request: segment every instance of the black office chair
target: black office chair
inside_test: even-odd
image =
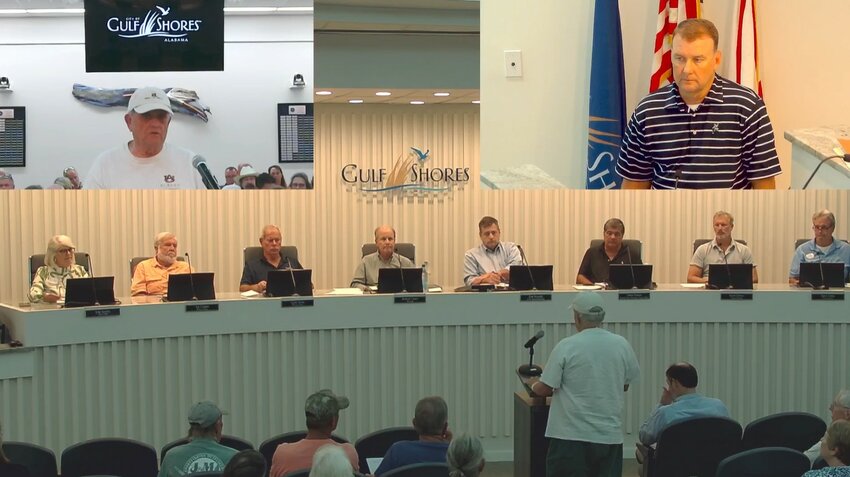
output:
[[[635,239],[623,239],[623,244],[629,248],[633,261],[638,261],[636,260],[642,257],[642,241]],[[601,247],[603,243],[603,239],[593,239],[590,243],[590,248],[596,248]]]
[[[696,239],[693,243],[693,252],[696,252],[696,249],[700,246],[704,244],[712,241],[714,239]],[[735,241],[741,244],[746,246],[747,245],[747,241],[743,240],[735,239]]]
[[[81,477],[97,475],[111,475],[121,477],[150,477],[156,475],[158,471],[157,453],[153,447],[147,444],[129,439],[119,438],[101,438],[87,441],[72,445],[63,451],[61,457],[61,477]]]
[[[411,243],[395,243],[395,252],[409,259],[415,263],[415,246]],[[361,247],[362,256],[364,256],[377,252],[377,245],[374,243],[366,243]]]
[[[401,441],[415,441],[419,438],[416,430],[412,427],[393,427],[376,431],[361,437],[355,442],[355,447],[359,460],[359,471],[364,474],[371,473],[367,463],[367,458],[372,458],[383,457],[391,446],[395,443]]]
[[[799,412],[785,412],[775,414],[758,419],[748,424],[744,429],[742,441],[742,450],[746,450],[765,447],[786,447],[802,452],[810,448],[821,439],[825,432],[827,425],[820,417],[809,413]]]
[[[309,477],[309,476],[311,469],[309,468],[305,468],[307,469],[303,469],[290,472],[284,475],[283,477]]]
[[[149,256],[142,257],[133,257],[129,262],[130,274],[131,280],[134,275],[135,270],[138,264],[143,261],[152,258]],[[185,261],[185,257],[179,254],[176,258],[177,261]]]
[[[295,443],[305,438],[307,434],[307,431],[295,431],[277,435],[270,438],[261,443],[258,449],[265,459],[267,464],[267,469],[266,474],[267,476],[271,468],[272,460],[275,451],[280,444],[287,443]],[[331,439],[339,443],[348,443],[349,441],[342,437],[332,434]]]
[[[384,473],[381,477],[449,477],[449,472],[448,465],[445,463],[419,463],[400,467]]]
[[[22,465],[27,468],[32,477],[57,477],[58,472],[55,454],[49,449],[33,444],[22,442],[9,441],[3,443],[2,449],[4,454],[9,458],[11,462]]]
[[[263,256],[262,247],[256,246],[243,248],[243,257],[244,263],[251,261],[258,260]],[[280,253],[281,257],[289,257],[294,262],[298,261],[298,250],[296,246],[281,246]]]
[[[689,476],[714,477],[720,461],[740,451],[742,427],[732,419],[719,417],[706,417],[686,420],[673,424],[661,432],[656,449],[649,448],[645,464],[647,468],[646,477],[685,477]]]
[[[30,284],[32,284],[35,275],[39,267],[44,266],[45,254],[35,254],[30,256],[28,260],[30,275]],[[82,266],[86,269],[87,273],[91,274],[91,270],[89,268],[88,254],[84,252],[75,252],[75,263]]]
[[[717,468],[716,477],[799,477],[809,470],[811,461],[802,453],[792,449],[781,447],[766,447],[748,450],[733,455],[722,460]]]
[[[238,437],[226,435],[222,435],[219,444],[229,447],[238,451],[254,449],[253,444],[248,441]],[[170,450],[175,447],[189,443],[190,440],[187,436],[168,443],[164,445],[160,451],[160,463],[164,458],[165,454]]]

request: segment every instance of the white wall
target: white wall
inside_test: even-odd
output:
[[[223,182],[223,171],[226,166],[248,161],[262,171],[278,160],[276,103],[312,102],[313,82],[312,15],[285,16],[227,16],[225,20],[225,70],[220,72],[92,73],[85,73],[84,32],[82,17],[0,19],[0,75],[11,78],[13,92],[0,94],[0,106],[25,106],[27,110],[27,168],[8,168],[14,175],[19,189],[31,184],[49,185],[68,166],[75,166],[84,178],[93,160],[100,152],[130,139],[123,118],[124,108],[102,108],[82,103],[71,96],[71,89],[74,82],[96,87],[117,88],[149,86],[180,87],[196,91],[212,112],[209,123],[181,114],[176,114],[169,131],[169,142],[189,148],[206,157],[216,175]],[[289,89],[294,73],[301,73],[308,84],[304,89]],[[312,176],[312,165],[298,164],[285,171],[287,181],[292,172],[303,171]]]

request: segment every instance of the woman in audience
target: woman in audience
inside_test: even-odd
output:
[[[75,246],[70,238],[64,235],[56,235],[49,240],[45,257],[45,265],[40,267],[36,272],[28,296],[30,302],[36,303],[41,302],[54,303],[64,298],[67,278],[87,278],[88,274],[83,266],[75,264]]]
[[[802,477],[850,477],[850,436],[850,422],[843,420],[836,420],[829,427],[826,434],[821,443],[821,455],[830,466],[822,469],[806,472]]]
[[[268,168],[267,172],[274,178],[276,184],[282,188],[286,188],[287,186],[282,171],[281,167],[277,165],[273,165]]]
[[[312,185],[307,175],[301,172],[293,174],[290,180],[289,189],[312,189]]]
[[[264,457],[256,450],[251,449],[241,451],[235,454],[228,463],[222,473],[222,477],[264,477],[266,469],[266,462]]]
[[[459,436],[454,437],[448,448],[447,455],[447,461],[450,477],[478,477],[483,469],[485,464],[482,444],[478,438],[464,433]]]
[[[22,465],[11,463],[4,453],[3,450],[2,427],[0,425],[0,476],[7,477],[30,477],[30,473],[28,469]]]
[[[345,452],[341,447],[329,444],[319,448],[314,455],[310,472],[308,477],[351,477],[356,474],[348,457]]]

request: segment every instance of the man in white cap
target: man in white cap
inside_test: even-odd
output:
[[[189,432],[189,443],[170,449],[165,455],[162,462],[158,477],[178,477],[201,472],[221,472],[237,451],[233,449],[220,444],[223,426],[222,419],[222,412],[217,405],[210,401],[201,401],[192,406],[189,412],[188,420],[190,425]]]
[[[164,190],[187,189],[204,189],[202,178],[192,165],[195,152],[165,143],[172,116],[170,101],[165,92],[157,88],[148,87],[137,89],[131,96],[124,119],[127,126],[132,135],[132,140],[118,147],[104,152],[97,157],[87,177],[86,189],[159,189]]]
[[[595,292],[581,292],[571,304],[576,333],[560,341],[553,350],[540,378],[526,378],[526,383],[537,396],[553,396],[545,436],[550,438],[546,464],[546,477],[622,476],[623,435],[621,414],[624,406],[624,393],[639,375],[639,365],[634,351],[625,338],[601,328],[605,313],[602,295]]]

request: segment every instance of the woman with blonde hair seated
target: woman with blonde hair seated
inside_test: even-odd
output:
[[[840,419],[833,422],[829,427],[826,434],[822,440],[820,453],[828,465],[828,467],[817,470],[813,470],[805,473],[802,477],[850,477],[850,422]]]
[[[69,236],[61,235],[56,235],[49,240],[45,257],[45,264],[36,271],[28,296],[29,301],[33,303],[45,302],[54,303],[65,297],[66,282],[68,278],[83,278],[89,276],[84,267],[75,263],[75,254],[76,248]]]

